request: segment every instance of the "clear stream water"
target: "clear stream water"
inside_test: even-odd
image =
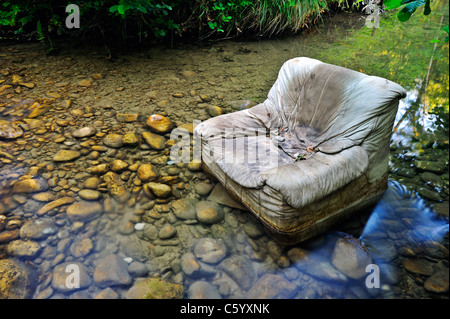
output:
[[[32,298],[140,298],[138,286],[152,278],[161,279],[153,295],[169,298],[176,287],[183,287],[182,298],[448,298],[448,199],[449,191],[448,152],[448,43],[433,43],[429,40],[445,38],[441,28],[448,19],[448,1],[434,1],[435,8],[430,16],[417,15],[408,23],[399,23],[393,13],[385,13],[375,34],[364,26],[365,16],[357,13],[343,13],[330,17],[298,35],[279,39],[241,42],[221,41],[177,48],[158,47],[127,51],[107,60],[102,49],[85,46],[62,49],[57,56],[46,56],[39,44],[5,44],[0,47],[0,119],[17,122],[26,131],[22,137],[0,140],[0,262],[10,259],[23,261],[36,275],[26,296]],[[194,218],[183,219],[176,216],[171,205],[179,198],[207,199],[218,182],[200,171],[168,162],[170,143],[164,150],[154,150],[146,144],[105,146],[103,141],[106,135],[146,132],[145,119],[155,113],[165,115],[180,125],[210,118],[211,106],[218,106],[223,113],[232,112],[264,100],[285,60],[299,56],[310,57],[395,81],[408,89],[408,96],[401,101],[392,139],[389,190],[375,208],[366,210],[327,233],[295,246],[282,247],[265,233],[258,221],[247,212],[221,203],[214,209],[223,212],[223,218],[211,225],[202,223]],[[137,167],[150,162],[173,188],[170,198],[156,198],[146,190],[136,173]],[[74,221],[66,216],[71,202],[38,214],[45,204],[62,197],[89,201],[89,207],[101,207],[95,216]],[[50,186],[33,193],[13,193],[16,181],[27,177],[43,180]],[[66,288],[64,266],[76,264],[82,273],[80,288]],[[52,161],[60,149],[79,150],[79,157],[64,163]],[[126,162],[127,167],[115,169],[116,183],[104,177],[113,167],[113,160]],[[76,139],[71,132],[82,127],[95,128],[95,134]],[[49,106],[35,119],[24,121],[36,108],[36,102]],[[342,265],[343,259],[356,256],[362,261],[355,266]],[[18,75],[29,86],[13,84],[13,75]],[[129,195],[118,201],[117,187]],[[121,114],[129,114],[128,123]],[[102,171],[101,164],[109,165]]]

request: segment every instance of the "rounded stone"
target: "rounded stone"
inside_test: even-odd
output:
[[[41,219],[30,220],[26,221],[20,230],[20,237],[23,239],[42,239],[47,237],[50,235],[54,234],[58,231],[58,227],[57,227],[52,219],[48,218],[39,218]]]
[[[101,175],[107,173],[109,168],[109,165],[105,163],[101,164],[98,165],[94,166],[93,166],[91,170],[92,174],[96,174]]]
[[[243,227],[243,229],[248,236],[252,238],[258,238],[264,235],[265,233],[263,228],[258,224],[250,222],[247,222]]]
[[[71,221],[88,221],[94,219],[98,217],[102,214],[103,210],[103,206],[100,202],[86,201],[81,201],[73,204],[68,207],[66,212],[68,217]]]
[[[99,260],[99,261],[94,271],[93,277],[95,282],[99,287],[104,288],[117,285],[130,285],[132,282],[132,278],[128,272],[128,267],[127,263],[116,255],[112,254]]]
[[[101,193],[99,191],[90,189],[83,189],[79,191],[78,194],[82,199],[87,200],[97,200],[101,197]]]
[[[148,270],[147,266],[143,263],[135,261],[132,261],[128,266],[128,271],[132,276],[137,277],[143,277],[147,275],[148,274]]]
[[[126,297],[128,299],[179,299],[183,298],[184,290],[182,285],[169,282],[163,279],[157,278],[147,278],[145,279],[138,279],[134,284],[128,291]]]
[[[95,176],[93,177],[91,177],[85,180],[84,185],[85,188],[90,189],[96,189],[101,183],[102,182],[100,178]]]
[[[195,257],[193,253],[189,252],[184,254],[181,258],[181,268],[184,273],[189,276],[193,275],[195,273],[200,270],[200,266]]]
[[[143,132],[142,135],[142,137],[145,141],[152,149],[157,150],[162,150],[164,149],[166,145],[165,144],[166,140],[163,136],[149,132]]]
[[[449,290],[449,276],[448,267],[446,271],[438,271],[434,273],[426,280],[424,284],[424,288],[428,291],[435,293],[447,293]]]
[[[168,132],[174,127],[174,123],[168,118],[164,116],[157,114],[153,114],[155,115],[151,115],[146,121],[146,124],[148,128],[154,132],[160,134],[164,134]]]
[[[35,271],[18,260],[12,259],[0,259],[0,299],[26,299],[31,298],[38,281],[38,276]]]
[[[25,179],[19,181],[14,184],[13,189],[13,193],[32,193],[44,191],[48,190],[49,187],[47,182],[45,180],[41,179]]]
[[[279,275],[271,274],[266,274],[261,277],[248,293],[248,297],[252,299],[288,299],[294,296],[298,289],[296,285],[290,282],[283,277]]]
[[[98,132],[97,131],[94,127],[83,127],[78,129],[77,129],[72,132],[72,136],[76,138],[80,138],[89,137],[94,135]]]
[[[113,133],[106,135],[103,139],[103,144],[109,147],[114,148],[118,148],[122,146],[123,144],[123,136],[119,134],[115,134]]]
[[[223,114],[223,111],[221,107],[213,105],[208,105],[206,108],[208,114],[212,117],[218,116]]]
[[[80,157],[81,155],[81,153],[77,151],[73,150],[61,150],[53,157],[53,161],[58,162],[65,162],[74,160]]]
[[[171,187],[165,184],[150,182],[149,183],[145,185],[148,187],[155,196],[161,198],[165,198],[171,195],[172,191]]]
[[[7,245],[6,250],[9,256],[19,257],[24,258],[32,258],[36,257],[39,252],[41,251],[41,247],[40,246],[37,242],[30,240],[14,240]]]
[[[92,250],[94,248],[94,244],[90,238],[85,238],[80,241],[75,242],[71,247],[70,250],[73,256],[76,258],[87,256]]]
[[[194,249],[194,254],[197,259],[203,262],[207,263],[214,264],[219,262],[226,257],[228,251],[226,246],[223,241],[221,241],[211,238],[202,238],[195,244]]]
[[[140,136],[134,133],[126,133],[123,137],[123,144],[125,145],[129,145],[131,146],[139,144],[140,140]]]
[[[196,281],[189,287],[187,295],[188,294],[188,299],[220,299],[222,298],[217,288],[208,282],[204,281]]]
[[[191,161],[192,162],[188,163],[187,168],[191,171],[200,171],[201,169],[201,162],[197,162]]]
[[[174,227],[172,225],[168,224],[166,224],[160,229],[159,234],[159,238],[162,239],[168,239],[173,237],[176,235],[176,231]]]
[[[159,172],[157,170],[153,165],[149,164],[143,164],[139,166],[138,172],[138,176],[141,181],[146,182],[154,181],[159,176]]]
[[[349,277],[355,279],[360,279],[368,274],[366,272],[366,267],[370,264],[372,264],[372,259],[367,251],[357,239],[353,238],[340,238],[336,243],[331,259],[332,265]]]
[[[56,197],[55,196],[52,192],[48,191],[50,192],[43,192],[35,194],[32,197],[34,200],[42,202],[47,202],[54,201]]]
[[[203,182],[196,184],[195,189],[196,191],[199,195],[204,196],[208,195],[211,191],[214,185],[209,183]]]
[[[0,139],[15,139],[21,137],[24,133],[22,129],[20,127],[15,124],[5,120],[0,120]]]
[[[72,262],[68,262],[56,266],[53,271],[52,282],[52,288],[60,292],[74,292],[78,290],[84,289],[88,287],[92,284],[92,280],[90,276],[87,268],[82,263]]]
[[[224,217],[224,213],[222,207],[218,204],[214,202],[210,201],[199,201],[196,205],[196,215],[198,220],[203,223],[208,224],[213,224],[221,221]]]
[[[181,198],[183,199],[176,200],[172,202],[172,210],[176,217],[180,218],[181,219],[195,219],[196,217],[196,206],[197,200],[194,198]]]
[[[104,288],[117,285],[130,285],[133,281],[133,280],[128,272],[128,264],[124,260],[120,258],[116,255],[112,254],[100,259],[96,267],[95,268],[93,277],[95,282],[99,287]]]

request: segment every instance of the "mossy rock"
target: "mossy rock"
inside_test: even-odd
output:
[[[146,278],[148,279],[137,280],[127,293],[127,299],[182,299],[184,292],[184,288],[181,284],[172,283],[162,279],[156,278]]]
[[[416,166],[419,170],[426,171],[438,174],[444,173],[446,167],[446,163],[444,162],[430,161],[426,161],[422,160],[424,161],[418,161],[416,162]]]
[[[0,299],[24,299],[31,298],[38,281],[38,277],[35,271],[18,260],[12,259],[4,259],[0,261]]]

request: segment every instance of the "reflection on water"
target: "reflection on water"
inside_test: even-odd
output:
[[[421,247],[426,241],[442,241],[449,229],[448,222],[448,218],[437,215],[433,210],[426,206],[425,201],[416,194],[409,192],[404,186],[399,183],[394,181],[390,181],[389,188],[382,199],[377,205],[366,224],[360,239],[372,247],[376,247],[376,240],[378,232],[390,232],[394,239],[403,244],[413,247]]]
[[[390,181],[388,190],[370,215],[359,239],[342,232],[332,232],[298,245],[285,247],[276,255],[273,242],[267,245],[267,255],[274,259],[278,263],[268,268],[262,266],[261,262],[252,256],[256,251],[262,254],[265,248],[252,245],[252,249],[239,250],[241,243],[237,235],[237,242],[229,238],[224,241],[228,243],[233,242],[227,257],[219,265],[219,273],[206,269],[195,274],[189,279],[190,285],[196,285],[204,280],[211,283],[210,289],[204,289],[213,297],[217,296],[214,286],[231,289],[229,297],[234,298],[359,298],[395,298],[403,294],[413,294],[409,291],[401,290],[399,283],[409,276],[423,276],[424,284],[429,290],[443,289],[430,278],[442,277],[442,285],[448,277],[448,270],[445,265],[449,250],[442,244],[449,231],[448,219],[439,216],[425,205],[424,200],[415,194],[408,192],[404,186],[394,181]],[[285,252],[289,261],[278,260]],[[191,297],[197,297],[193,291]],[[242,242],[247,241],[241,237]]]

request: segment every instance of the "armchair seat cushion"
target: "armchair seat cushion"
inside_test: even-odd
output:
[[[317,153],[308,159],[273,168],[263,172],[261,177],[267,185],[279,192],[286,203],[295,208],[299,208],[304,207],[324,197],[341,188],[357,178],[367,171],[369,161],[366,153],[362,147],[356,146],[344,150],[339,153],[331,155],[323,153]]]
[[[259,189],[266,185],[273,188],[290,205],[295,208],[300,208],[309,204],[320,198],[325,196],[340,188],[363,174],[368,168],[368,156],[362,147],[356,146],[346,149],[336,154],[331,155],[319,152],[304,160],[296,161],[290,156],[269,137],[263,136],[246,136],[233,139],[215,139],[210,144],[213,156],[208,161],[214,161],[227,176],[242,187]]]

